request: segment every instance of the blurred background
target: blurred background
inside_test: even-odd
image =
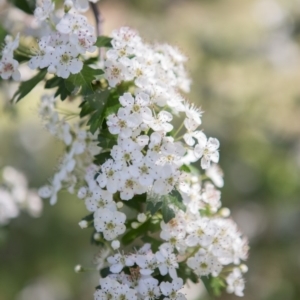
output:
[[[114,28],[125,25],[136,28],[145,39],[151,41],[166,42],[179,47],[189,57],[188,68],[193,82],[191,94],[187,98],[199,105],[205,113],[202,127],[207,135],[217,137],[221,143],[221,165],[225,174],[225,186],[222,190],[222,204],[230,208],[234,219],[250,241],[249,271],[246,275],[245,300],[300,300],[300,0],[139,0],[100,0],[99,5],[103,18],[103,32],[108,35]],[[89,231],[80,229],[77,224],[86,211],[81,201],[62,193],[57,205],[52,207],[45,201],[42,217],[36,219],[23,214],[0,231],[0,300],[75,300],[92,299],[92,291],[98,283],[97,272],[74,274],[73,267],[78,263],[92,267],[92,258],[97,252],[97,248],[89,244]],[[43,185],[52,174],[62,151],[62,145],[43,129],[37,115],[38,96],[43,90],[38,88],[19,103],[13,107],[8,103],[14,88],[3,82],[1,86],[0,139],[0,166],[11,165],[25,173],[32,188]],[[30,18],[17,10],[7,11],[6,1],[1,0],[0,13],[2,24],[5,29],[12,25],[7,18],[13,18],[17,21],[25,18],[30,23]],[[189,299],[206,299],[202,286],[194,287]],[[224,293],[219,299],[229,300],[238,298]]]

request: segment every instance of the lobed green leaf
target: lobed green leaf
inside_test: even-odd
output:
[[[18,89],[14,95],[12,99],[12,101],[16,101],[17,102],[21,100],[23,98],[40,82],[44,79],[47,73],[47,69],[45,68],[46,69],[41,69],[35,76],[28,80],[20,83],[20,85]]]

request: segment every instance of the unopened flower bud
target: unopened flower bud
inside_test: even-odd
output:
[[[78,273],[85,271],[84,270],[82,266],[80,265],[76,265],[74,269],[75,272]]]
[[[147,219],[147,217],[144,213],[140,213],[139,215],[138,213],[137,219],[140,223],[144,223]]]
[[[124,204],[121,202],[117,202],[117,204],[116,204],[118,209],[122,208]]]
[[[132,228],[134,229],[138,228],[140,224],[137,222],[132,222],[131,225]]]
[[[85,196],[86,198],[87,190],[85,187],[81,187],[78,191],[77,195],[79,199],[83,199]]]
[[[83,220],[79,222],[78,225],[83,229],[88,227],[88,222],[85,220]]]
[[[241,264],[239,267],[242,273],[246,273],[248,271],[248,267],[244,264]]]
[[[222,217],[226,217],[225,218],[230,216],[230,209],[226,208],[222,208],[219,213],[220,213],[220,214]]]
[[[93,236],[94,240],[96,241],[100,241],[101,239],[101,235],[99,233],[95,233]]]
[[[118,240],[114,240],[113,242],[112,240],[111,247],[115,250],[117,249],[120,248],[120,242]]]
[[[73,2],[70,0],[66,0],[64,4],[64,12],[67,13],[71,10],[73,6]]]

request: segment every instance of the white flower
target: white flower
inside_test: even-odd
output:
[[[181,293],[177,293],[183,286],[183,280],[180,278],[174,278],[172,282],[173,283],[167,282],[163,282],[160,284],[160,288],[163,295],[166,296],[168,297],[163,299],[167,300],[171,300],[172,299],[177,300],[181,300],[186,299],[184,295]]]
[[[0,75],[2,79],[6,80],[10,78],[11,77],[14,79],[12,80],[19,81],[20,79],[20,73],[18,69],[19,64],[18,61],[17,61],[10,57],[7,57],[3,56],[0,62]]]
[[[79,53],[76,48],[71,45],[67,44],[69,45],[63,45],[59,46],[54,50],[50,53],[53,59],[51,62],[50,66],[48,68],[48,72],[50,72],[54,71],[58,77],[67,78],[72,74],[76,74],[80,72],[83,66],[83,63],[77,57]]]
[[[224,185],[223,173],[219,165],[215,164],[213,164],[207,169],[206,170],[206,174],[213,182],[217,187],[222,188]]]
[[[194,149],[194,153],[197,158],[201,158],[202,156],[201,163],[201,168],[206,169],[210,167],[210,161],[217,163],[218,163],[219,159],[219,154],[218,150],[219,146],[219,142],[218,140],[214,138],[209,138],[208,141],[204,133],[200,132],[199,133],[197,137],[198,143],[195,147]]]
[[[114,134],[118,134],[122,138],[128,138],[132,135],[133,129],[134,127],[138,127],[140,123],[139,122],[130,112],[130,109],[126,108],[119,108],[117,115],[113,114],[108,116],[107,119],[107,123],[110,133]]]
[[[220,200],[221,196],[221,192],[214,187],[215,186],[210,183],[205,183],[204,190],[202,194],[202,201],[209,206],[210,209],[212,213],[216,213],[217,211],[221,206],[221,202]]]
[[[115,202],[113,200],[113,194],[108,191],[102,189],[98,187],[94,187],[92,191],[92,195],[89,197],[85,199],[85,203],[88,210],[92,212],[93,212],[100,208],[106,208],[112,211],[116,211],[117,210]]]
[[[158,175],[158,179],[154,181],[153,187],[153,191],[157,194],[161,195],[165,195],[171,192],[178,181],[180,176],[180,171],[176,170],[173,165],[164,165],[159,171]]]
[[[110,86],[113,87],[114,87],[118,84],[128,76],[128,72],[124,66],[124,65],[118,62],[110,61],[111,60],[106,60],[104,66],[105,64],[105,76],[108,81]]]
[[[118,184],[120,183],[120,179],[119,172],[121,170],[119,165],[114,163],[113,159],[108,159],[101,167],[101,172],[97,178],[97,181],[102,188],[106,187],[107,189],[110,193],[114,193],[116,192],[118,188]]]
[[[215,257],[208,252],[207,253],[204,249],[200,249],[195,255],[195,256],[188,258],[187,263],[188,266],[199,276],[206,276],[210,274],[214,276],[218,276],[222,269],[222,266],[217,257]]]
[[[126,219],[126,215],[124,213],[116,211],[113,212],[108,209],[104,208],[105,209],[101,208],[94,213],[94,225],[95,227],[98,232],[102,232],[106,240],[110,241],[114,239],[119,235],[123,234],[125,232],[126,228],[125,224],[124,223]]]
[[[176,257],[176,256],[173,252],[173,248],[171,245],[167,244],[163,244],[159,247],[159,251],[155,253],[155,254],[157,261],[159,270],[161,275],[165,275],[169,273],[172,279],[177,277],[176,268],[178,268],[178,263]]]
[[[161,294],[158,286],[158,280],[155,279],[151,277],[146,279],[141,279],[139,282],[138,288],[138,292],[143,296],[145,300],[152,300],[157,299],[160,295]]]
[[[51,1],[53,0],[38,0],[36,4],[36,8],[34,11],[34,15],[36,19],[40,22],[45,20],[49,18],[54,9],[54,3]]]
[[[243,291],[245,287],[245,283],[241,272],[238,268],[234,268],[232,272],[227,276],[226,280],[227,286],[227,292],[230,293],[234,293],[236,296],[243,297],[244,295]]]
[[[110,271],[113,273],[120,273],[125,266],[132,266],[134,265],[134,261],[132,257],[130,256],[123,255],[119,253],[118,253],[113,256],[108,257],[107,260],[110,265]]]
[[[0,191],[0,225],[4,225],[8,223],[10,219],[17,217],[19,214],[19,210],[17,205],[13,198],[8,191],[5,190],[1,188]]]

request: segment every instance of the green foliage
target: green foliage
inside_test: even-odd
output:
[[[12,99],[12,101],[16,101],[17,102],[21,100],[23,98],[40,82],[44,79],[47,73],[47,69],[41,69],[36,75],[30,79],[21,83],[18,89],[14,95]]]
[[[157,203],[152,202],[148,202],[147,205],[147,206],[146,210],[150,212],[152,216],[160,209],[161,209],[163,203],[161,202],[155,202]]]
[[[103,152],[105,153],[101,153],[95,156],[94,159],[94,163],[97,165],[102,165],[107,159],[111,158],[110,152]]]
[[[54,77],[46,81],[45,85],[45,89],[49,89],[57,87],[54,97],[60,96],[60,97],[62,101],[72,94],[75,88],[75,86],[71,83],[64,79],[60,77],[54,76]]]
[[[173,209],[169,207],[169,205],[167,201],[163,201],[162,207],[161,209],[163,217],[164,222],[167,223],[172,219],[175,217],[175,213]]]
[[[108,130],[106,129],[101,129],[100,133],[98,135],[98,146],[104,149],[112,149],[113,146],[117,144],[117,136],[110,134]]]
[[[76,87],[81,88],[81,91],[82,95],[86,95],[91,94],[94,92],[92,85],[92,81],[95,80],[95,77],[104,73],[103,70],[99,69],[94,69],[89,66],[85,64],[84,63],[82,70],[77,74],[71,74],[67,80],[66,78],[67,81],[71,83]]]
[[[33,14],[35,7],[35,0],[9,0],[10,4],[11,3],[18,8],[24,12],[28,14]]]
[[[193,283],[197,283],[199,281],[199,277],[193,272],[191,268],[189,268],[186,264],[186,262],[179,262],[179,266],[177,270],[177,273],[178,277],[182,278],[185,284],[188,279],[190,279]]]
[[[167,223],[173,218],[175,217],[175,213],[171,206],[176,207],[181,210],[186,211],[186,208],[182,201],[182,197],[180,193],[175,189],[168,195],[161,196],[150,194],[148,195],[147,200],[147,205],[146,209],[153,215],[160,210],[162,214],[164,222]]]
[[[142,236],[146,236],[148,233],[149,232],[153,233],[158,231],[160,228],[160,226],[159,221],[151,219],[148,219],[146,222],[142,223],[139,227],[135,229],[131,229],[122,237],[121,241],[124,245],[128,245],[133,242],[138,238]],[[129,200],[132,201],[134,200]]]
[[[89,120],[87,124],[88,125],[90,126],[90,132],[95,133],[98,128],[100,128],[104,120],[105,116],[105,111],[108,105],[109,95],[110,97],[110,92],[109,90],[105,90],[103,91],[97,91],[90,95],[85,97],[85,100],[93,111]]]
[[[220,296],[222,292],[226,285],[223,278],[218,277],[214,277],[210,275],[208,276],[202,276],[201,279],[205,286],[208,293],[211,297],[216,296]]]
[[[147,194],[145,193],[140,195],[136,195],[129,201],[124,201],[123,203],[129,207],[134,209],[140,211],[142,207],[146,202]]]
[[[111,48],[112,46],[111,44],[112,38],[105,36],[99,36],[96,41],[95,46],[100,47],[104,47]]]

